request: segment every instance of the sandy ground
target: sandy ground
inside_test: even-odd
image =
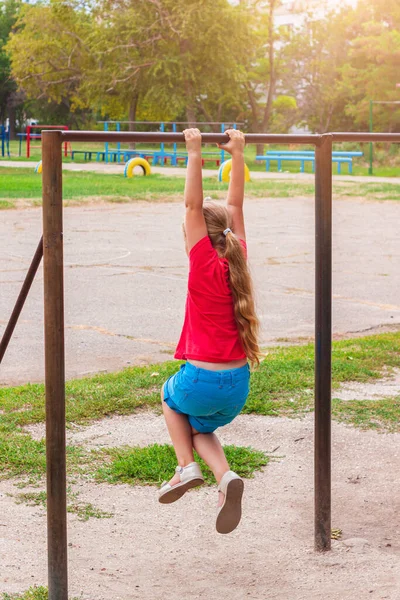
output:
[[[244,515],[238,530],[227,536],[218,535],[214,527],[217,493],[215,487],[199,489],[188,494],[178,502],[167,506],[158,504],[155,487],[113,486],[79,482],[73,486],[82,500],[114,514],[113,518],[80,522],[75,515],[69,515],[69,560],[70,594],[89,600],[126,600],[132,598],[147,600],[228,598],[232,600],[253,599],[301,600],[320,599],[345,600],[373,598],[396,600],[400,597],[400,479],[400,435],[362,432],[341,424],[333,425],[333,511],[332,526],[343,530],[342,540],[333,542],[333,551],[321,555],[313,551],[313,415],[300,419],[273,418],[242,414],[232,425],[220,430],[222,442],[262,449],[277,457],[245,484]],[[0,592],[13,593],[46,582],[46,521],[43,509],[16,504],[10,495],[19,492],[11,481],[0,483],[2,510],[0,522],[0,547],[1,559]],[[163,418],[150,412],[136,415],[106,419],[70,434],[70,440],[88,447],[103,447],[127,443],[139,445],[169,442]]]
[[[333,551],[320,555],[313,551],[313,414],[300,420],[244,415],[220,432],[222,442],[262,449],[276,458],[251,480],[246,481],[243,518],[238,530],[225,537],[215,532],[216,487],[195,490],[173,505],[159,505],[155,487],[112,486],[77,480],[72,486],[82,500],[114,514],[113,518],[82,522],[74,515],[68,515],[70,595],[87,600],[186,600],[226,598],[230,600],[364,600],[368,598],[395,600],[400,599],[400,434],[380,434],[370,431],[363,432],[342,424],[333,423],[332,526],[343,530],[342,540],[333,542]],[[181,325],[187,266],[176,230],[182,211],[175,204],[66,209],[67,371],[70,377],[102,370],[113,370],[135,362],[169,358]],[[398,328],[400,313],[398,298],[399,270],[398,205],[356,201],[335,203],[334,266],[334,331],[336,337],[362,332]],[[276,199],[265,202],[251,201],[247,207],[252,234],[249,247],[259,291],[264,340],[312,335],[314,321],[313,204],[310,200]],[[0,486],[0,592],[15,593],[47,582],[46,519],[43,509],[15,503],[16,481],[1,481]],[[25,211],[6,211],[0,226],[0,240],[4,245],[0,261],[1,315],[9,315],[39,236],[41,211],[33,209]],[[1,370],[0,383],[41,380],[43,347],[42,280],[40,271]],[[68,431],[69,442],[90,448],[170,442],[163,418],[150,412],[124,417],[114,417]],[[399,371],[391,378],[377,382],[376,387],[355,385],[334,392],[334,396],[349,399],[399,395]],[[36,439],[44,435],[43,425],[28,429]]]
[[[342,539],[332,542],[332,551],[321,555],[313,551],[313,415],[295,419],[242,415],[219,432],[222,443],[253,447],[269,453],[272,458],[268,466],[245,483],[244,514],[239,529],[227,536],[217,535],[214,524],[217,495],[215,486],[192,491],[174,505],[159,505],[155,487],[112,486],[77,480],[72,486],[82,502],[89,502],[114,516],[109,519],[92,519],[83,523],[74,515],[68,515],[70,594],[86,600],[124,600],[139,598],[144,600],[228,598],[232,600],[252,599],[300,600],[369,598],[395,600],[400,599],[400,478],[400,434],[380,434],[333,422],[332,443],[332,527],[342,529]],[[44,509],[16,504],[12,496],[19,493],[14,481],[2,481],[0,485],[2,512],[0,519],[0,592],[14,593],[46,582],[46,519]],[[142,412],[135,415],[102,419],[88,426],[74,426],[68,430],[68,442],[88,449],[170,442],[163,417],[151,412]],[[400,373],[397,369],[392,376],[370,384],[345,384],[333,395],[345,398],[374,398],[400,394]],[[25,428],[36,439],[42,438],[45,428],[40,424]]]

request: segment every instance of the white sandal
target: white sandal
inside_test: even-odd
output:
[[[159,503],[171,503],[177,500],[183,496],[185,492],[192,488],[202,485],[205,482],[199,466],[196,462],[193,462],[184,467],[176,466],[175,472],[180,474],[180,482],[172,486],[166,481],[163,482],[159,490]]]
[[[244,482],[234,471],[227,471],[223,476],[218,487],[218,491],[221,491],[224,495],[224,502],[218,509],[216,524],[216,528],[218,533],[224,534],[232,532],[239,524],[241,517],[241,503],[244,487]]]

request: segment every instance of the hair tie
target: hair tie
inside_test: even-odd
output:
[[[230,228],[226,228],[223,232],[224,235],[226,236],[229,232],[232,233],[232,230]]]

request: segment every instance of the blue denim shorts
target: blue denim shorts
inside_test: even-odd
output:
[[[249,365],[229,370],[213,371],[199,368],[187,362],[181,365],[180,370],[166,381],[163,386],[163,394],[164,400],[171,409],[178,413],[187,415],[190,425],[200,433],[209,433],[220,427],[229,423],[240,413],[246,401],[249,392],[250,374]]]

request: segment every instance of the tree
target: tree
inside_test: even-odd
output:
[[[184,113],[189,123],[194,123],[201,116],[212,121],[221,114],[223,105],[230,108],[240,106],[240,78],[243,74],[241,62],[249,38],[249,34],[242,10],[234,8],[225,0],[104,0],[99,6],[98,19],[101,23],[97,50],[101,59],[101,68],[90,83],[95,94],[103,90],[103,106],[112,96],[120,108],[129,105],[131,119],[142,104],[163,119]],[[105,90],[104,72],[109,75],[105,79],[109,85]]]
[[[244,85],[248,100],[250,130],[261,133],[275,130],[280,125],[287,129],[296,120],[295,99],[289,100],[286,82],[287,74],[290,69],[288,61],[288,56],[285,52],[285,46],[289,38],[289,32],[283,28],[276,28],[275,23],[275,14],[281,3],[281,0],[255,1],[247,3],[248,9],[252,11],[253,17],[252,25],[254,40],[252,51],[247,53],[246,78]],[[257,146],[257,154],[262,154],[265,147],[261,144]],[[279,107],[279,117],[274,111]]]
[[[209,121],[225,120],[227,111],[241,112],[243,104],[243,94],[241,86],[245,76],[244,61],[247,50],[251,44],[248,15],[240,7],[234,8],[225,0],[162,0],[169,26],[159,46],[158,59],[148,73],[151,82],[147,96],[161,105],[173,105],[177,112],[185,111],[187,121],[193,124],[199,117]]]
[[[11,57],[12,71],[15,79],[28,98],[36,101],[43,99],[65,107],[68,112],[88,105],[78,92],[86,73],[92,68],[92,58],[90,52],[91,25],[92,15],[85,5],[77,0],[51,0],[48,5],[24,5],[15,27],[15,31],[10,37],[7,47]]]
[[[17,24],[17,29],[8,44],[15,78],[31,99],[47,98],[53,102],[64,103],[71,111],[88,106],[116,118],[127,115],[132,122],[141,109],[162,119],[172,118],[184,112],[188,121],[192,123],[200,116],[214,120],[216,113],[220,115],[225,107],[232,111],[242,111],[243,99],[240,84],[243,77],[242,59],[249,44],[249,33],[242,9],[231,6],[227,0],[99,0],[92,6],[76,0],[52,0],[46,5],[26,6]]]
[[[383,6],[375,0],[371,0],[359,6],[356,15],[360,24],[357,34],[353,39],[346,64],[342,67],[343,89],[348,98],[345,109],[347,115],[352,118],[355,125],[359,128],[367,129],[369,117],[369,100],[391,102],[400,100],[399,89],[395,87],[399,80],[400,50],[400,6],[398,1],[390,0]],[[390,104],[374,106],[374,123],[377,130],[392,132],[400,130],[400,105]]]
[[[290,81],[287,81],[288,88],[294,93],[297,99],[299,108],[298,119],[313,132],[323,133],[330,130],[350,129],[352,125],[351,119],[345,114],[345,107],[348,99],[341,83],[341,70],[347,59],[351,46],[351,42],[354,35],[355,13],[351,8],[347,7],[339,12],[328,13],[324,19],[315,20],[312,14],[308,15],[301,27],[296,31],[284,49],[288,62],[292,65]]]
[[[18,98],[16,93],[17,89],[17,85],[12,77],[10,59],[6,49],[6,44],[8,40],[9,36],[17,18],[18,9],[20,3],[16,0],[6,0],[0,7],[0,122],[4,122],[8,113],[10,120],[11,135],[13,133],[15,117],[14,118],[15,108],[18,103]]]

